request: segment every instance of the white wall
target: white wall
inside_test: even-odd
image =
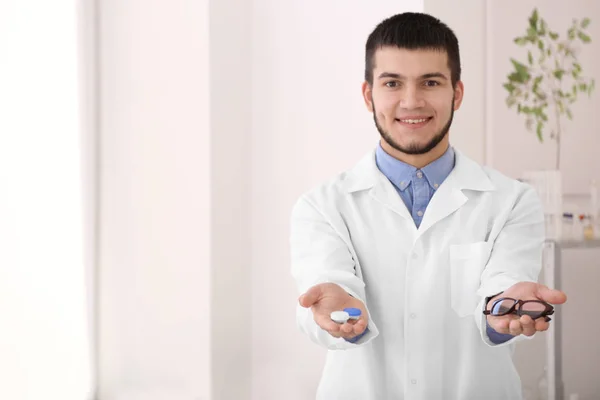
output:
[[[267,400],[276,399],[296,400],[313,398],[322,369],[325,352],[299,333],[295,325],[295,310],[298,295],[289,271],[289,217],[292,204],[301,193],[331,176],[351,166],[376,145],[379,135],[363,102],[361,89],[364,73],[364,48],[369,32],[384,18],[403,11],[423,11],[423,3],[419,0],[398,2],[389,0],[370,3],[335,1],[295,1],[255,0],[253,17],[253,67],[252,214],[253,364],[253,399]]]
[[[100,4],[100,90],[101,166],[99,292],[99,379],[101,400],[209,399],[211,388],[210,374],[211,298],[210,277],[210,186],[211,172],[209,96],[209,10],[207,1],[182,1],[139,0],[135,1],[103,0]]]

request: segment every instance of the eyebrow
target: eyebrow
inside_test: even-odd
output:
[[[384,72],[379,75],[378,79],[387,78],[393,78],[401,80],[405,80],[407,78],[402,75],[396,73]],[[445,80],[449,80],[448,79],[443,73],[438,72],[434,72],[432,73],[427,73],[423,75],[420,76],[420,80],[421,79],[440,78]]]

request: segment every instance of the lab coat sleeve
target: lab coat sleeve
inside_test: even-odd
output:
[[[350,349],[365,345],[378,336],[379,332],[372,319],[366,303],[365,284],[356,274],[354,257],[349,243],[342,238],[342,226],[335,227],[313,202],[303,196],[297,201],[292,210],[291,221],[290,249],[291,253],[291,273],[296,283],[299,294],[303,294],[311,287],[317,284],[328,282],[337,284],[352,296],[362,301],[367,310],[369,317],[367,333],[354,343],[347,341],[342,338],[335,338],[316,324],[311,309],[297,305],[296,317],[298,328],[317,344],[331,350],[342,349]]]
[[[483,313],[486,306],[485,297],[496,295],[519,282],[537,282],[542,264],[542,255],[545,236],[545,225],[542,205],[534,189],[528,185],[519,183],[523,187],[498,234],[494,232],[489,236],[495,236],[489,260],[482,274],[480,287],[478,293],[481,299],[475,311],[475,320],[484,342],[490,346],[496,347],[509,345],[517,341],[532,339],[533,336],[518,335],[507,341],[497,344],[491,341],[486,331],[486,317]]]

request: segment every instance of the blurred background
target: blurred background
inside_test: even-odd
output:
[[[581,39],[574,50],[584,75],[600,80],[600,2],[589,0],[528,0],[512,1],[381,0],[376,2],[241,0],[0,0],[0,400],[29,400],[301,400],[314,398],[326,352],[301,335],[295,325],[296,288],[289,272],[288,223],[292,205],[301,193],[351,166],[376,145],[379,136],[360,96],[367,34],[384,18],[405,11],[425,11],[444,21],[458,34],[466,96],[451,129],[451,143],[475,160],[520,180],[546,170],[559,177],[559,189],[545,181],[536,181],[547,206],[559,202],[560,208],[547,207],[549,221],[562,229],[548,241],[541,280],[566,291],[570,302],[559,308],[553,329],[517,346],[515,356],[527,399],[600,400],[600,346],[596,337],[600,329],[595,313],[600,297],[600,225],[593,181],[600,180],[600,96],[580,93],[571,107],[573,119],[563,121],[558,169],[556,141],[549,138],[551,127],[544,127],[543,142],[525,128],[525,117],[507,106],[506,78],[513,70],[512,57],[527,64],[528,51],[513,40],[527,34],[534,8],[563,39],[575,19],[589,18],[590,44]]]

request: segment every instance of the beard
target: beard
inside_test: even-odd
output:
[[[444,138],[447,135],[453,120],[454,108],[454,94],[453,96],[450,108],[450,115],[447,122],[440,131],[435,134],[431,140],[423,145],[420,145],[413,143],[407,146],[402,146],[395,141],[392,137],[378,122],[375,105],[373,102],[373,116],[376,127],[382,137],[389,146],[398,151],[406,154],[417,155],[426,154],[437,146]]]

